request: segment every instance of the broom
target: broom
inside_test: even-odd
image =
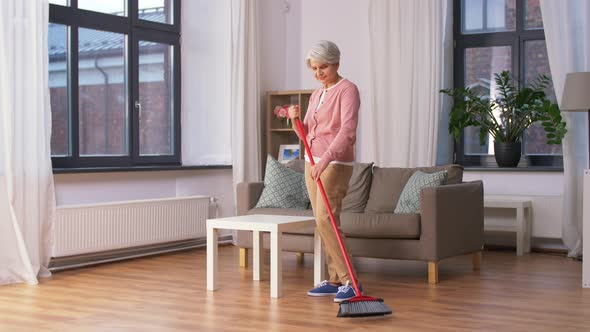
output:
[[[337,226],[331,207],[320,178],[318,178],[317,183],[328,212],[335,233],[343,256],[345,260],[348,271],[351,277],[355,294],[353,298],[344,301],[339,304],[339,309],[337,317],[354,317],[377,316],[391,314],[391,309],[386,305],[382,299],[366,296],[362,296],[355,276],[352,269],[348,256]],[[309,157],[311,165],[315,165],[314,159],[305,136],[304,128],[299,118],[295,118],[295,122],[301,134],[302,139],[304,143],[306,153]]]

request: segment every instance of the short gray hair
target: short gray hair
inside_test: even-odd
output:
[[[314,60],[318,61],[322,63],[331,64],[336,64],[340,62],[340,51],[336,44],[330,41],[325,40],[321,40],[312,46],[309,51],[305,60],[308,67],[311,67],[310,60]]]

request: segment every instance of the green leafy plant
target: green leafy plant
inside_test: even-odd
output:
[[[450,96],[454,99],[454,105],[450,113],[449,126],[449,131],[457,141],[465,128],[471,126],[479,126],[479,136],[480,144],[484,145],[488,133],[498,142],[519,142],[522,137],[524,130],[536,122],[540,122],[545,131],[547,139],[547,144],[561,144],[567,130],[566,124],[562,119],[558,106],[547,98],[545,91],[551,80],[546,75],[540,75],[530,84],[520,89],[516,88],[508,71],[503,71],[494,75],[498,93],[495,97],[477,94],[468,88],[447,89],[439,91]]]

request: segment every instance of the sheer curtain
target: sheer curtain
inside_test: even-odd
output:
[[[186,166],[191,165],[231,165],[232,161],[231,152],[231,105],[229,92],[231,88],[231,51],[230,0],[213,1],[209,0],[183,0],[181,16],[182,38],[181,56],[182,68],[181,82],[182,164]]]
[[[50,152],[51,122],[48,82],[48,53],[47,49],[48,7],[47,0],[2,0],[0,4],[0,44],[4,48],[0,55],[0,271],[0,284],[23,282],[35,284],[38,277],[50,276],[48,268],[51,246],[51,233],[55,208],[55,199]]]
[[[566,74],[570,72],[590,71],[590,9],[590,3],[586,0],[542,0],[540,2],[547,47],[549,63],[557,100],[561,101]],[[588,147],[587,143],[588,123],[586,113],[563,112],[562,116],[566,119],[568,132],[563,142],[564,178],[562,239],[569,250],[569,257],[576,257],[582,254],[582,188],[583,169],[587,167],[587,155]]]
[[[373,0],[369,6],[369,22],[370,40],[369,54],[373,128],[374,158],[377,165],[383,166],[409,167],[434,165],[437,159],[437,142],[441,139],[441,146],[449,146],[451,141],[448,135],[439,135],[439,128],[447,129],[445,124],[448,120],[448,100],[439,93],[439,89],[451,87],[452,67],[452,5],[450,0]]]
[[[260,179],[260,146],[261,142],[260,135],[260,99],[258,69],[258,35],[257,2],[253,0],[231,0],[231,39],[232,43],[231,50],[231,119],[232,135],[231,140],[234,189],[237,183],[245,181],[255,181]]]

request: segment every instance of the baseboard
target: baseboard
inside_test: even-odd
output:
[[[546,253],[557,254],[567,256],[568,252],[567,249],[553,248],[536,247],[532,247],[530,252],[537,253]],[[515,246],[505,245],[487,245],[488,244],[484,245],[484,250],[495,251],[516,251],[516,247]]]
[[[50,262],[49,269],[52,272],[57,272],[62,270],[71,269],[112,262],[167,253],[185,250],[206,246],[206,238],[193,239],[138,247],[120,249],[79,255],[60,257],[53,257]],[[230,234],[221,236],[218,240],[220,244],[232,243],[234,237]]]
[[[484,240],[486,248],[499,250],[506,249],[510,249],[515,250],[516,246],[515,233],[485,231]],[[534,252],[538,252],[567,253],[567,249],[560,238],[531,237],[531,250]]]

